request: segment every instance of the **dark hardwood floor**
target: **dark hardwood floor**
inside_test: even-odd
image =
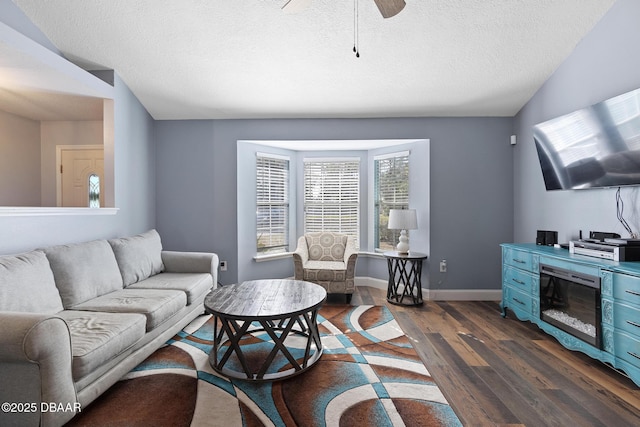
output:
[[[386,303],[386,290],[359,286],[351,301],[353,305],[369,304],[386,306],[391,310],[464,426],[640,426],[640,388],[627,378],[606,365],[583,354],[566,349],[554,339],[529,322],[520,322],[510,312],[506,319],[501,317],[498,302],[428,301],[421,307],[402,307]],[[331,297],[327,303],[338,302]]]

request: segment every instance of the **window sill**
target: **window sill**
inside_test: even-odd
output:
[[[255,255],[253,258],[255,262],[262,262],[289,258],[292,256],[292,252],[286,252],[282,253],[263,255]]]
[[[53,207],[0,207],[0,216],[59,216],[82,215],[115,215],[119,208],[75,208]]]
[[[289,258],[292,256],[293,252],[284,252],[286,253],[281,253],[266,255],[257,255],[253,257],[255,262],[263,262],[282,259]],[[363,251],[359,251],[358,254],[359,257],[364,257],[382,259],[385,257],[382,253]]]
[[[360,251],[359,253],[358,251],[358,256],[370,258],[374,258],[383,259],[384,257],[383,253],[377,252],[364,251]]]

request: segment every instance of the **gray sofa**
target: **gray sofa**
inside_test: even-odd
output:
[[[154,229],[140,235],[110,240],[100,240],[46,248],[17,255],[0,257],[0,403],[7,402],[0,412],[0,425],[26,425],[58,426],[65,423],[151,354],[202,312],[204,296],[217,284],[218,256],[212,253],[179,252],[163,251],[160,237]]]

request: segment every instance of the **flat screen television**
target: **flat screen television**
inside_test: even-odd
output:
[[[533,129],[535,143],[545,184],[547,190],[559,190],[640,185],[640,88],[591,106],[551,120],[535,125]]]

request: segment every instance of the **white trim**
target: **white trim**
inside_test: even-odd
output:
[[[486,289],[446,290],[442,289],[426,290],[426,294],[423,288],[423,296],[426,300],[439,301],[500,301],[502,298],[502,289]]]
[[[358,254],[359,257],[363,257],[379,259],[383,259],[385,258],[382,252],[364,251],[359,251]]]
[[[299,152],[320,151],[365,151],[381,149],[385,149],[394,146],[415,143],[424,139],[374,139],[358,140],[354,139],[344,140],[321,140],[306,139],[302,140],[239,140],[237,141]]]
[[[118,212],[119,208],[91,208],[53,207],[0,207],[0,216],[60,216],[83,215],[114,215]]]
[[[383,160],[385,159],[399,157],[410,156],[410,150],[406,150],[404,151],[387,153],[374,156],[373,159],[374,161],[379,160]]]
[[[388,281],[385,279],[381,279],[370,277],[355,277],[354,281],[356,286],[367,286],[375,288],[382,289],[386,290],[388,286]]]
[[[309,163],[307,162],[327,163],[350,162],[354,162],[361,163],[361,157],[305,157],[302,162]]]
[[[422,288],[423,300],[428,301],[500,301],[502,298],[502,289],[472,289],[460,290],[430,289]],[[385,290],[387,289],[388,284],[387,280],[380,279],[369,277],[356,277],[355,282],[356,286],[367,286]]]
[[[281,253],[268,254],[260,255],[255,255],[253,258],[255,262],[262,262],[282,259],[289,258],[292,256],[292,252],[283,252]]]
[[[281,155],[272,153],[256,152],[256,157],[263,157],[275,159],[279,160],[283,160],[290,161],[290,156]]]
[[[254,261],[259,262],[264,262],[268,261],[288,258],[292,256],[293,252],[284,252],[280,253],[266,254],[261,255],[257,254],[253,257]],[[366,257],[379,259],[383,259],[384,255],[381,253],[363,251],[359,251],[358,254],[359,257]],[[384,286],[386,289],[386,281],[384,281]],[[381,280],[377,279],[369,278],[372,280]],[[370,286],[365,284],[364,286]]]

